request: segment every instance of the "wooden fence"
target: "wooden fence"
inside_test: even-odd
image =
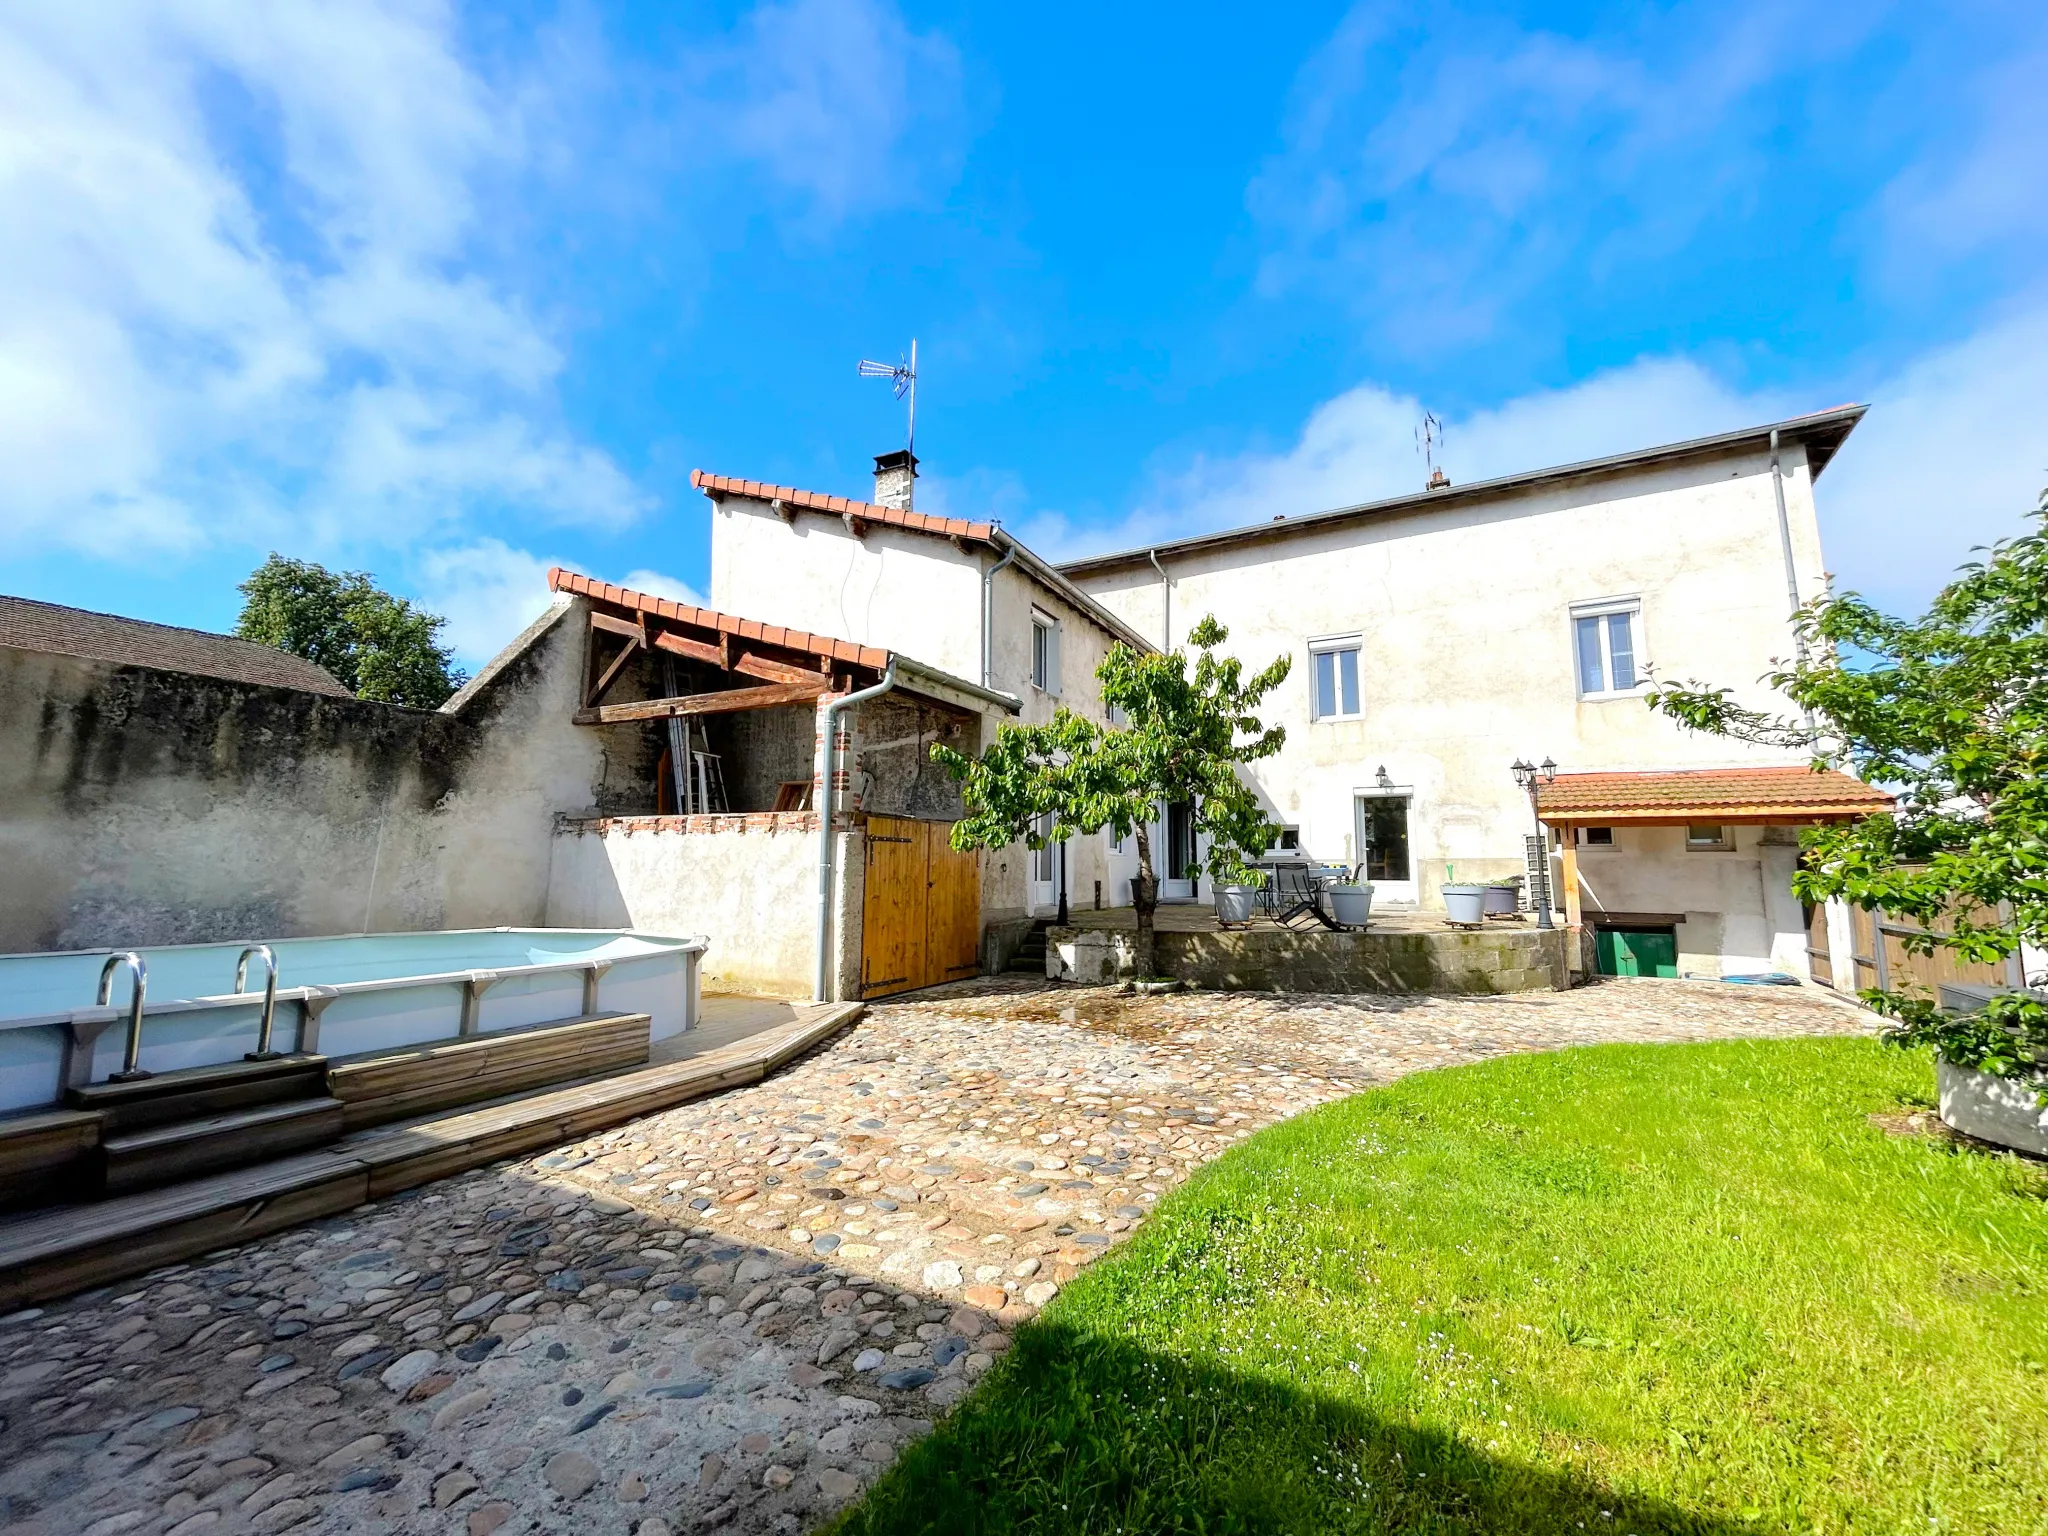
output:
[[[1905,944],[1910,936],[1948,931],[1944,921],[1931,930],[1888,912],[1850,905],[1851,951],[1845,958],[1831,955],[1827,907],[1807,907],[1807,951],[1813,979],[1838,990],[1854,992],[1867,988],[1894,989],[1935,997],[1940,984],[2007,985],[2017,987],[2025,984],[2019,955],[1994,963],[1967,962],[1951,950],[1939,948],[1928,954],[1912,952]],[[1978,913],[1980,920],[1995,914]]]

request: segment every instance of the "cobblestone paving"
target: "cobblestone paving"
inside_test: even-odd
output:
[[[1208,994],[1146,999],[996,981],[873,1008],[863,1025],[767,1082],[90,1295],[0,1321],[0,1526],[24,1536],[308,1532],[750,1532],[806,1530],[847,1500],[964,1394],[1041,1305],[1201,1163],[1264,1124],[1408,1071],[1575,1043],[1863,1031],[1868,1017],[1801,992],[1648,982],[1491,999],[1382,999]]]

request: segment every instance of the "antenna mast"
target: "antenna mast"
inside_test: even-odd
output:
[[[914,455],[915,407],[917,356],[917,341],[913,336],[907,362],[900,358],[895,365],[866,359],[860,360],[857,370],[858,376],[887,378],[893,380],[893,397],[908,401],[907,448]]]
[[[1430,472],[1426,489],[1441,488],[1449,484],[1448,478],[1437,464],[1435,454],[1444,441],[1444,431],[1441,421],[1427,410],[1415,431],[1417,450],[1424,458]]]

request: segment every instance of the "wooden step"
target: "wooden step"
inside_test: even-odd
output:
[[[812,1019],[762,1032],[700,1057],[631,1072],[417,1125],[354,1134],[335,1147],[92,1203],[0,1219],[0,1315],[345,1211],[369,1199],[588,1133],[760,1078],[828,1040],[862,1016],[863,1005],[852,1002]]]
[[[66,1109],[0,1116],[0,1207],[60,1197],[74,1185],[83,1172],[85,1160],[99,1142],[101,1118],[97,1113]]]
[[[368,1170],[361,1161],[322,1151],[186,1182],[155,1191],[44,1211],[0,1222],[0,1314],[349,1210],[367,1198]]]
[[[344,1130],[344,1107],[338,1099],[324,1097],[261,1105],[103,1138],[100,1149],[101,1188],[108,1194],[119,1194],[193,1178],[306,1150],[339,1137]]]
[[[407,1048],[334,1059],[327,1068],[328,1092],[346,1105],[346,1124],[351,1130],[554,1084],[591,1077],[646,1062],[650,1048],[651,1017],[641,1012],[591,1015],[531,1029],[432,1042]]]
[[[315,1055],[292,1055],[265,1062],[240,1061],[163,1072],[130,1082],[102,1082],[66,1091],[68,1107],[96,1112],[102,1117],[104,1138],[146,1128],[261,1105],[324,1095],[326,1058]]]

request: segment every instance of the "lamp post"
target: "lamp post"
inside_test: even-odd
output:
[[[1511,767],[1516,782],[1528,795],[1538,842],[1537,889],[1533,894],[1537,908],[1538,928],[1548,931],[1554,927],[1550,887],[1547,839],[1538,806],[1538,793],[1540,784],[1554,781],[1558,769],[1555,761],[1547,757],[1539,766],[1518,758]]]

